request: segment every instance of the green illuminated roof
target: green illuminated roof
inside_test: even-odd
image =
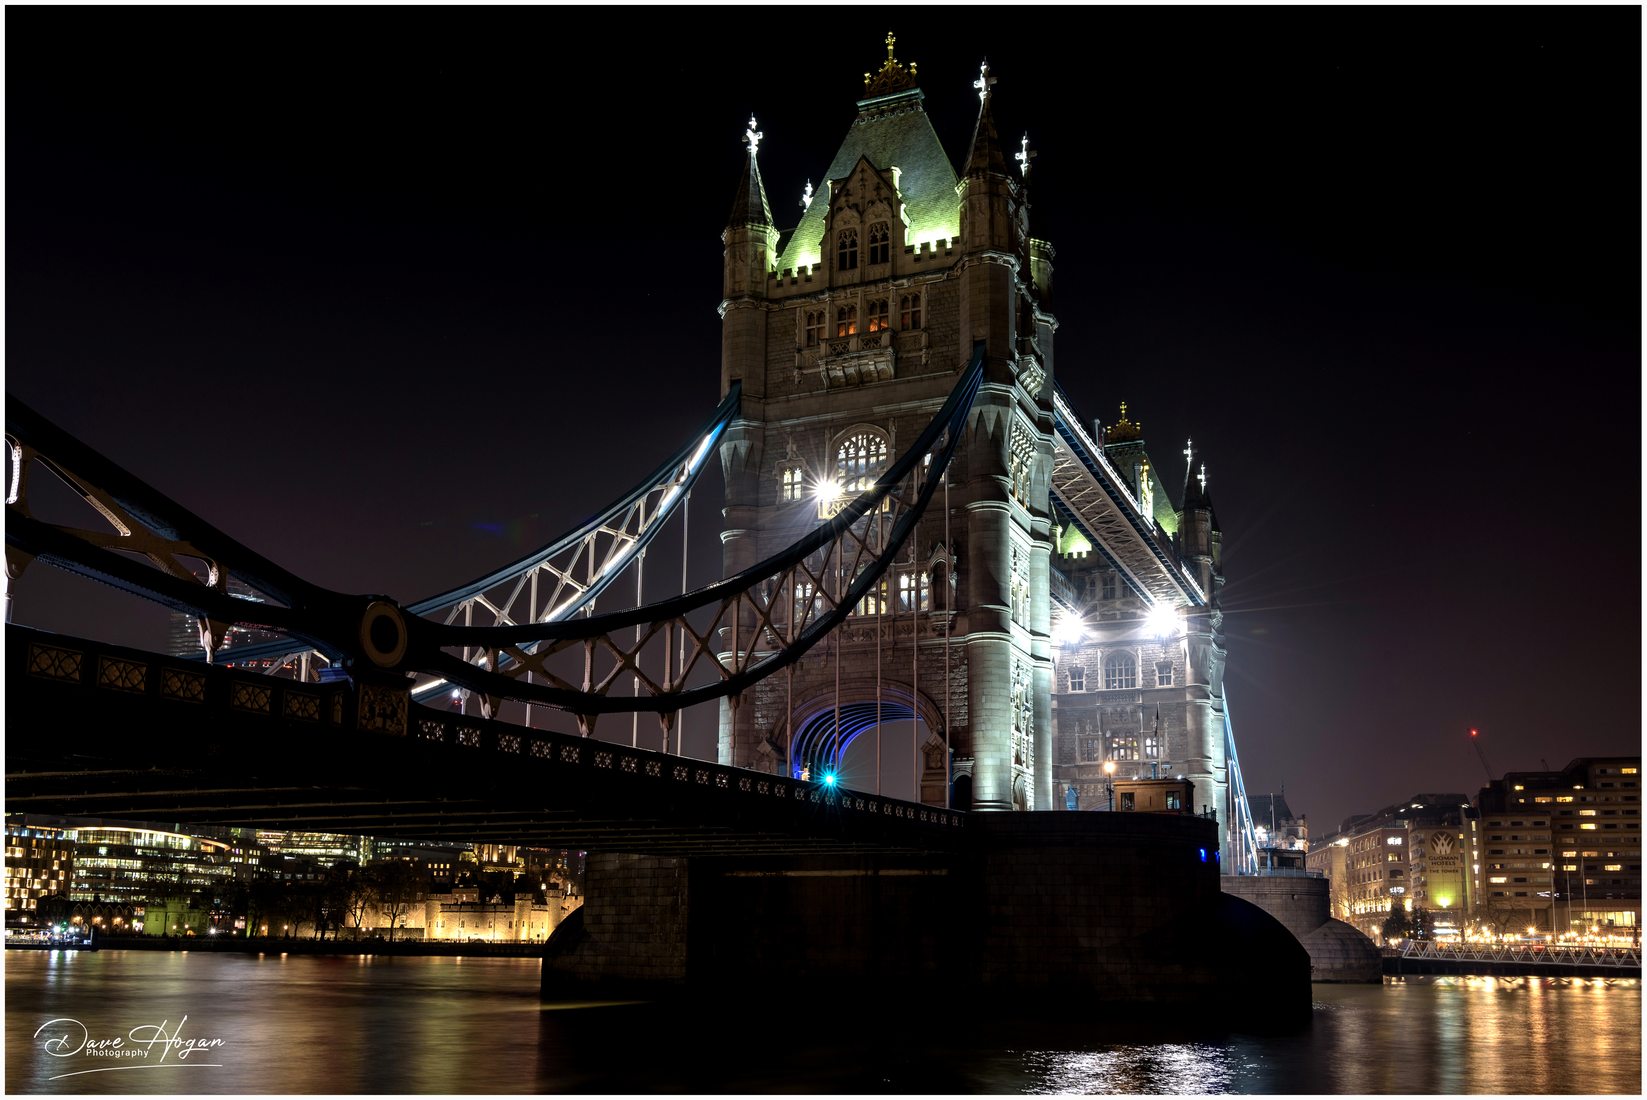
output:
[[[829,181],[847,176],[861,156],[880,170],[900,169],[899,188],[909,221],[907,245],[949,238],[959,233],[959,206],[956,173],[921,105],[924,96],[918,88],[905,92],[858,101],[859,112],[823,178]],[[789,234],[777,265],[780,270],[818,261],[828,213],[826,191],[822,187],[817,199],[809,206],[795,230]]]

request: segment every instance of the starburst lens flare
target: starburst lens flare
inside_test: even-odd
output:
[[[1079,616],[1065,613],[1059,613],[1054,616],[1052,627],[1052,640],[1055,645],[1061,646],[1078,644],[1085,639],[1087,632],[1084,622]]]
[[[1164,639],[1176,637],[1183,633],[1182,619],[1175,608],[1165,604],[1157,604],[1150,609],[1147,620],[1147,628],[1153,636]]]

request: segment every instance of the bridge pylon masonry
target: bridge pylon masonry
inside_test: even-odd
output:
[[[828,512],[828,496],[851,496],[872,482],[941,404],[974,354],[981,354],[984,376],[944,487],[881,591],[806,661],[721,705],[719,761],[768,771],[799,770],[822,722],[835,764],[834,708],[897,700],[897,721],[917,720],[926,766],[915,798],[982,811],[1063,810],[1073,789],[1081,809],[1101,809],[1105,760],[1146,777],[1160,767],[1193,783],[1195,812],[1209,807],[1226,827],[1229,782],[1223,722],[1220,534],[1203,479],[1187,470],[1182,505],[1176,507],[1131,420],[1090,436],[1065,407],[1054,376],[1053,245],[1032,236],[1029,138],[1005,151],[996,124],[997,79],[985,63],[973,85],[979,106],[970,144],[955,161],[945,152],[924,110],[924,93],[890,47],[885,64],[872,75],[818,188],[799,202],[769,199],[758,161],[763,133],[752,117],[744,136],[746,157],[723,238],[721,392],[742,384],[742,414],[720,444],[726,494],[722,539],[725,576],[751,566]],[[844,578],[836,571],[790,599],[794,615],[811,600],[827,604]],[[1059,615],[1084,627],[1076,641],[1058,638]],[[840,719],[843,744],[874,726]],[[1164,611],[1177,624],[1163,636],[1146,623]],[[747,617],[734,630],[747,646],[757,624]]]

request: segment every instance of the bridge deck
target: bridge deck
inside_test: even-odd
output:
[[[401,700],[385,718],[352,682],[302,683],[8,625],[6,656],[6,798],[9,811],[184,824],[298,829],[432,840],[516,843],[546,847],[665,855],[953,850],[961,845],[967,818],[962,813],[599,741],[429,709]]]

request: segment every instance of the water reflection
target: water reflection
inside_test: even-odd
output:
[[[525,959],[380,958],[103,951],[96,954],[13,952],[5,956],[6,1091],[38,1093],[666,1093],[1403,1094],[1640,1093],[1640,983],[1446,978],[1394,981],[1382,986],[1316,986],[1312,1025],[1292,1035],[1142,1036],[1091,1023],[978,1024],[966,1005],[932,1003],[917,996],[879,1012],[805,1018],[778,998],[692,1011],[654,1004],[544,1005],[538,999],[539,964]],[[188,1038],[223,1038],[210,1062],[146,1059],[143,1068],[117,1068],[106,1059],[49,1056],[34,1031],[60,1017],[79,1021],[90,1036],[125,1036],[136,1025],[181,1024]]]

